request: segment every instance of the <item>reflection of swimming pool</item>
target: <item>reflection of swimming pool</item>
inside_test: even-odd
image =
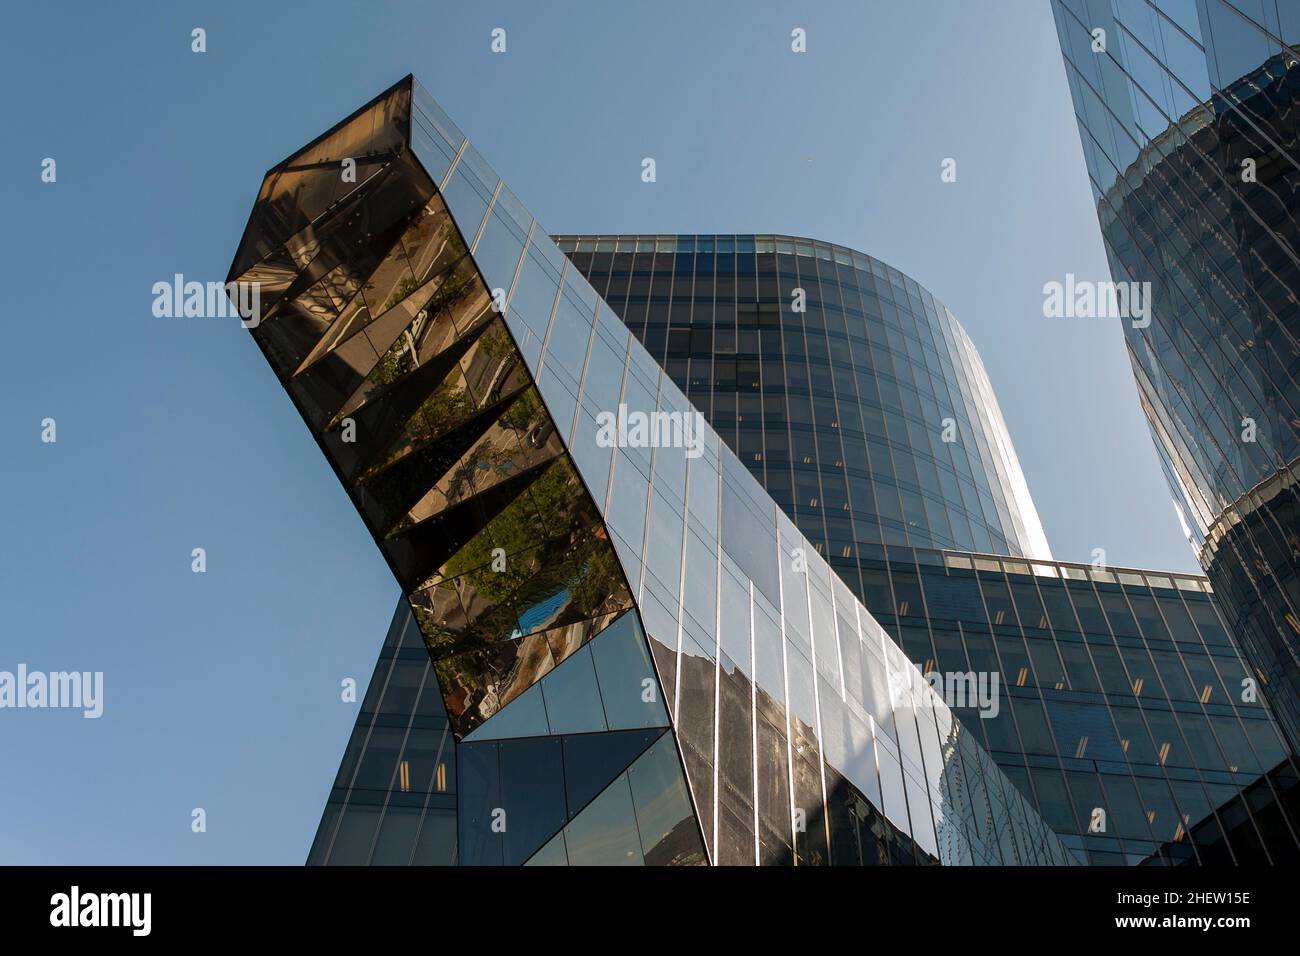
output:
[[[552,596],[541,601],[528,608],[519,615],[520,629],[516,632],[516,636],[530,633],[542,626],[549,620],[562,608],[569,598],[569,590],[564,588]]]

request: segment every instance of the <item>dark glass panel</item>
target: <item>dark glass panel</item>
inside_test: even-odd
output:
[[[475,745],[461,745],[458,749],[459,770],[458,807],[458,862],[463,865],[501,865],[504,860],[504,846],[500,834],[493,831],[494,811],[502,807],[497,744],[491,742]]]
[[[544,843],[563,827],[566,820],[565,777],[560,740],[555,738],[534,738],[521,740],[507,740],[495,745],[499,748],[501,795],[505,812],[505,828],[503,843],[504,864],[521,865]]]
[[[603,790],[657,739],[662,735],[661,731],[633,730],[569,736],[564,739],[564,772],[569,819],[574,817]]]

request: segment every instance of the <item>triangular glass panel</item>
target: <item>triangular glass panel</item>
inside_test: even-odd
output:
[[[504,325],[498,321],[478,335],[471,334],[460,340],[469,346],[463,349],[459,343],[446,350],[446,354],[459,356],[458,363],[430,393],[427,382],[418,387],[416,382],[428,368],[441,360],[441,355],[423,357],[422,367],[385,396],[383,401],[369,403],[352,416],[356,422],[392,443],[383,453],[372,457],[361,477],[378,471],[476,415],[492,408],[495,415],[531,384],[514,349],[497,352],[492,345],[497,333],[504,334]],[[409,391],[421,400],[414,412],[409,411],[409,402],[400,401],[401,394]],[[401,422],[396,411],[387,411],[396,404],[406,409],[408,417]]]
[[[346,119],[271,170],[265,178],[236,254],[232,273],[241,273],[276,249],[367,178],[371,169],[393,159],[409,137],[412,78],[407,77],[350,115]],[[349,182],[339,173],[342,159],[353,158],[357,165],[355,182]]]
[[[562,446],[541,405],[535,390],[530,389],[513,402],[442,475],[432,487],[386,533],[396,534],[435,515],[520,473],[537,467],[562,453]],[[425,474],[431,476],[433,472],[426,469]]]
[[[665,734],[629,768],[627,773],[646,865],[705,865],[707,859],[673,735]]]
[[[497,434],[501,411],[494,409],[470,418],[436,439],[406,453],[380,471],[370,473],[360,484],[365,493],[364,514],[372,528],[382,537],[395,537],[419,523],[411,520],[412,510],[444,481],[450,471],[487,437]],[[419,520],[425,520],[461,501],[446,501],[443,495],[444,506],[421,515]],[[517,470],[501,477],[493,486],[520,475],[524,470]],[[357,432],[363,432],[359,421]],[[373,434],[373,429],[366,429],[367,434]]]
[[[540,684],[534,684],[463,739],[466,743],[481,740],[543,736],[549,735],[547,711]]]
[[[611,729],[639,727],[663,727],[669,724],[667,712],[646,641],[636,611],[626,612],[590,644],[607,721]]]
[[[664,730],[635,730],[568,736],[564,738],[564,763],[566,795],[570,820],[575,817],[638,757],[663,734]]]
[[[567,848],[563,831],[556,835],[525,863],[526,866],[568,866]]]
[[[707,865],[708,857],[686,786],[672,734],[665,732],[577,813],[569,823],[528,861],[529,865]],[[566,780],[568,776],[569,743],[575,738],[566,738]],[[569,798],[569,812],[574,813],[573,797]]]
[[[464,246],[440,198],[435,195],[408,225],[379,267],[366,279],[363,288],[365,309],[351,314],[349,322],[333,329],[303,362],[297,373],[310,366],[325,352],[383,318],[396,307],[410,303],[403,313],[409,322],[454,271],[456,264],[464,255]]]
[[[472,336],[465,338],[429,360],[390,389],[381,401],[369,403],[323,433],[322,439],[339,457],[340,466],[348,478],[364,480],[478,419],[470,433],[479,436],[518,393],[501,395],[498,402],[478,402],[468,386],[466,358],[474,352]],[[322,369],[334,359],[332,355],[315,368]],[[290,383],[291,389],[311,375]],[[521,388],[527,385],[526,379],[521,379]]]

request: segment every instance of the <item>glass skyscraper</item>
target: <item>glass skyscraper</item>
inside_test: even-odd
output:
[[[1300,456],[1300,304],[1300,235],[1296,218],[1300,157],[1296,118],[1300,84],[1300,6],[1269,0],[1052,0],[1086,163],[1114,280],[1150,283],[1152,301],[1150,326],[1125,325],[1129,354],[1148,422],[1183,522],[1229,621],[1294,748],[1300,740],[1300,546],[1296,483]]]
[[[555,237],[558,244],[631,329],[797,526],[849,582],[854,576],[842,559],[886,545],[956,549],[1050,559],[1048,545],[982,362],[968,336],[945,306],[912,279],[880,261],[842,246],[785,236],[679,236]]]
[[[780,236],[549,237],[428,95],[408,78],[267,173],[229,278],[258,284],[266,309],[252,333],[366,522],[404,590],[309,858],[311,863],[666,864],[1278,862],[1296,856],[1296,773],[1265,704],[1239,693],[1244,666],[1201,578],[1054,562],[976,349],[947,310],[913,280],[852,249]]]
[[[994,714],[958,706],[959,717],[1067,844],[1092,863],[1294,859],[1298,843],[1276,800],[1296,800],[1296,775],[1265,705],[1239,691],[1248,671],[1215,610],[1205,578],[1053,561],[977,350],[949,310],[915,281],[874,258],[840,246],[785,236],[582,236],[556,236],[557,242],[719,431],[741,460],[923,672],[1000,674],[1000,705]],[[1258,813],[1231,819],[1212,813],[1277,765],[1273,782],[1256,789]],[[793,308],[795,290],[803,290],[802,310]]]

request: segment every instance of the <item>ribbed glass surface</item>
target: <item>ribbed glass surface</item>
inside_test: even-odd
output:
[[[821,553],[834,562],[880,553],[882,545],[955,548],[1021,556],[1050,557],[1048,545],[982,362],[971,341],[948,309],[915,281],[876,259],[841,246],[780,235],[556,236],[557,243],[718,431],[721,437]]]
[[[1241,701],[1239,687],[1248,672],[1213,607],[1205,578],[1113,569],[903,546],[895,538],[827,551],[827,561],[916,665],[929,674],[998,674],[997,709],[955,708],[963,724],[1080,858],[1094,864],[1272,862],[1296,859],[1300,851],[1280,806],[1300,791],[1271,716],[1260,700]],[[949,528],[965,513],[960,485],[932,478],[962,448],[932,441],[899,399],[901,393],[956,395],[977,402],[962,424],[999,416],[990,389],[967,388],[979,360],[962,334],[959,366],[925,348],[925,365],[910,362],[918,337],[936,335],[928,308],[914,314],[895,307],[916,285],[876,260],[820,242],[761,236],[573,236],[556,239],[570,260],[634,320],[630,327],[731,444],[749,469],[814,541],[836,526],[899,531],[887,515],[861,513],[857,501],[896,500],[899,471],[882,474],[878,462],[902,463],[925,476],[926,508]],[[849,515],[791,496],[791,472],[811,497],[850,480]],[[818,283],[811,321],[775,290],[804,287]],[[1252,789],[1252,811],[1234,813],[1225,826],[1210,812]],[[935,539],[935,525],[907,524],[908,541]],[[837,415],[810,422],[795,412],[810,402]],[[786,453],[792,436],[807,443],[809,462]],[[824,333],[829,344],[814,359],[806,346]],[[868,422],[867,449],[855,434],[858,421]],[[960,331],[945,309],[933,303],[941,322]],[[733,261],[758,261],[754,271],[733,267]],[[727,306],[720,309],[718,287],[725,283]],[[791,338],[803,349],[792,359]],[[858,404],[840,411],[845,396]],[[861,457],[840,457],[848,447]]]
[[[1114,279],[1151,283],[1151,323],[1146,327],[1124,326],[1141,399],[1182,520],[1229,618],[1293,742],[1300,741],[1300,581],[1296,479],[1300,442],[1300,245],[1296,197],[1300,184],[1300,144],[1296,124],[1300,102],[1300,6],[1254,0],[1169,0],[1097,2],[1054,0],[1053,7],[1091,184]]]

